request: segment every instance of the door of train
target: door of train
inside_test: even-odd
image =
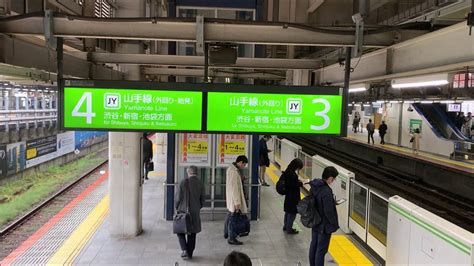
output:
[[[249,159],[249,165],[241,171],[246,178],[243,180],[244,188],[248,206],[250,207],[249,191],[250,191],[250,174],[251,150],[250,139],[248,135],[232,134],[212,134],[190,133],[181,133],[177,135],[176,149],[175,182],[177,185],[186,175],[186,167],[193,165],[198,166],[198,175],[205,188],[205,204],[202,213],[207,214],[211,214],[211,219],[215,219],[214,214],[222,214],[226,213],[226,195],[225,191],[226,181],[226,171],[230,164],[235,161],[236,157],[240,155],[246,155]]]

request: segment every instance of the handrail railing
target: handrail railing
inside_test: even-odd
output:
[[[465,141],[453,141],[453,147],[454,145],[452,159],[465,161],[465,162],[474,164],[474,143]]]

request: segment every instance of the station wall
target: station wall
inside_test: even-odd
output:
[[[411,140],[410,129],[410,124],[421,120],[421,137],[420,150],[423,151],[445,156],[449,156],[454,150],[453,142],[448,140],[437,137],[431,128],[429,122],[424,117],[417,113],[411,105],[406,103],[402,104],[398,103],[388,103],[386,106],[386,120],[388,123],[389,130],[387,134],[387,143],[389,143],[405,147],[411,148],[410,138]],[[401,131],[399,128],[400,112],[400,108],[402,108],[402,115]],[[398,143],[398,135],[399,131],[401,135],[400,143]],[[408,111],[409,107],[414,111]]]

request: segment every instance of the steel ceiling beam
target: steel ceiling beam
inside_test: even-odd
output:
[[[195,67],[204,67],[204,56],[189,56],[167,55],[134,54],[101,53],[89,53],[87,58],[91,61],[97,63],[127,64],[142,65],[180,66]],[[316,60],[304,59],[283,59],[261,58],[247,58],[239,57],[235,65],[220,65],[208,66],[211,68],[228,68],[251,69],[280,69],[284,70],[291,69],[316,69],[320,67],[320,63]]]
[[[76,38],[124,39],[139,40],[152,40],[196,42],[196,21],[191,19],[161,18],[115,18],[105,19],[55,14],[53,20],[53,32],[55,37]],[[354,46],[355,38],[353,33],[343,33],[333,30],[313,28],[299,24],[271,22],[264,22],[210,19],[206,19],[204,27],[205,41],[209,43],[222,42],[253,44],[283,45],[322,46],[332,46],[341,47]],[[11,34],[38,35],[44,35],[43,16],[39,14],[4,18],[0,19],[0,33]],[[404,30],[396,32],[387,32],[365,35],[364,47],[385,47],[393,44],[395,39],[399,42],[424,33],[424,31],[417,31]]]
[[[56,55],[55,51],[49,50],[44,46],[41,46],[0,34],[0,63],[20,67],[31,68],[35,70],[41,70],[46,72],[48,77],[44,75],[37,76],[32,76],[31,79],[43,79],[55,80],[55,76],[48,73],[56,73]],[[64,54],[64,75],[66,76],[80,78],[107,79],[123,79],[123,73],[101,65],[96,65],[92,64],[86,60],[72,56],[68,54]]]
[[[399,77],[413,76],[433,73],[450,72],[473,66],[474,58],[474,38],[469,35],[469,27],[464,22],[415,38],[411,40],[366,54],[359,58],[352,59],[352,63],[355,68],[351,76],[351,83],[372,82],[387,80]],[[344,73],[338,64],[334,64],[315,71],[317,82],[321,84],[325,83],[338,84],[342,84],[344,77]]]
[[[145,75],[154,76],[154,75],[161,76],[166,76],[170,75],[177,76],[200,77],[204,76],[204,69],[190,69],[168,68],[158,68],[148,67],[144,68],[142,73]],[[286,78],[285,74],[280,75],[271,73],[259,72],[244,72],[240,73],[236,72],[218,71],[211,71],[209,75],[211,77],[236,78],[251,78],[255,79],[276,80],[283,80]]]

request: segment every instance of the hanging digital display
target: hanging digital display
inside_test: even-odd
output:
[[[65,129],[102,129],[107,130],[111,129],[127,131],[132,130],[149,130],[198,131],[202,131],[202,92],[190,91],[149,90],[129,89],[98,88],[65,87],[63,95],[64,102],[63,111],[63,121]]]
[[[261,93],[210,92],[209,91],[207,105],[207,131],[232,132],[241,132],[282,133],[301,133],[324,134],[340,134],[341,128],[342,96],[336,95],[281,94]]]

